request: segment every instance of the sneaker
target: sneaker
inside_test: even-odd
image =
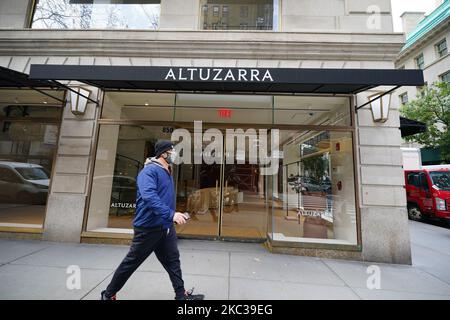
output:
[[[116,295],[114,295],[110,297],[109,298],[106,294],[106,290],[103,290],[101,293],[101,300],[116,300]]]
[[[192,290],[185,291],[185,293],[183,297],[177,297],[174,299],[179,300],[204,300],[205,296],[206,295],[200,294],[193,294],[193,292],[194,288],[190,289]]]

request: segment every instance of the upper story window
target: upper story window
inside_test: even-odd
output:
[[[419,69],[424,69],[424,58],[423,53],[421,54],[415,58],[416,67]]]
[[[223,16],[227,16],[228,14],[228,6],[226,5],[225,4],[222,8],[222,14]]]
[[[447,71],[447,72],[441,75],[440,77],[441,81],[450,83],[450,71]]]
[[[202,8],[208,8],[203,10],[201,17],[201,24],[205,30],[222,30],[226,29],[231,30],[278,30],[278,0],[245,0],[241,1],[231,0],[201,0]]]
[[[94,0],[36,0],[36,4],[34,9],[31,28],[56,29],[92,29],[96,28],[103,29],[157,29],[159,24],[160,10],[160,4],[161,0],[104,0],[100,1]]]
[[[399,96],[401,104],[403,105],[407,103],[408,103],[408,96],[406,92],[404,93]]]
[[[240,17],[243,18],[248,18],[249,9],[248,11],[248,5],[244,5],[240,6]]]
[[[218,17],[219,16],[219,12],[220,8],[219,6],[214,6],[213,9],[213,15],[214,17]]]
[[[443,39],[443,40],[436,44],[436,50],[439,58],[444,56],[447,55],[448,51],[447,46],[446,39]]]

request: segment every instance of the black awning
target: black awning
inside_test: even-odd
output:
[[[25,88],[23,87],[32,88],[57,88],[60,86],[53,82],[52,82],[47,79],[30,79],[28,75],[5,67],[0,67],[0,88]]]
[[[43,90],[48,89],[55,89],[70,90],[76,94],[84,97],[90,101],[98,105],[98,101],[92,99],[83,95],[69,87],[51,78],[39,79],[32,79],[29,75],[4,67],[0,67],[0,88],[14,89],[19,88],[29,88],[34,90],[61,102],[63,103],[66,101],[53,96],[49,93]]]
[[[426,124],[418,121],[406,118],[400,116],[400,123],[401,137],[404,137],[420,133],[426,132],[427,129]]]
[[[304,69],[282,68],[231,68],[209,67],[153,67],[131,66],[47,65],[32,64],[30,70],[30,79],[39,80],[75,80],[104,89],[156,90],[185,91],[243,92],[294,93],[354,94],[378,86],[420,86],[424,84],[423,74],[421,70],[364,69]]]
[[[0,67],[0,88],[15,89],[25,88],[29,88],[58,101],[64,103],[64,100],[54,96],[43,90],[48,89],[59,89],[64,86],[57,82],[45,79],[30,79],[29,75],[4,67]]]

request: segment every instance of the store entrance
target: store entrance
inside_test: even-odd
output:
[[[305,242],[316,241],[339,244],[356,244],[356,216],[353,157],[353,132],[342,127],[350,127],[350,100],[346,97],[273,96],[170,93],[154,93],[138,94],[134,93],[106,93],[98,136],[96,160],[90,195],[89,212],[86,228],[89,232],[132,233],[136,196],[136,177],[144,165],[146,158],[154,155],[154,146],[158,139],[171,140],[178,146],[186,141],[186,148],[180,151],[183,161],[173,165],[173,177],[176,188],[176,210],[182,212],[188,212],[192,218],[187,224],[176,226],[180,237],[191,238],[243,240]],[[230,130],[233,134],[234,143],[230,145]],[[216,159],[206,159],[209,154]],[[213,140],[217,146],[211,149]]]
[[[175,165],[174,178],[176,182],[177,204],[177,211],[188,212],[192,218],[188,223],[177,227],[177,233],[184,236],[230,239],[266,240],[267,232],[268,202],[264,190],[264,176],[260,175],[259,165],[250,163],[248,155],[244,158],[242,153],[237,150],[238,146],[234,145],[232,150],[228,150],[225,141],[225,130],[223,130],[223,139],[215,142],[220,144],[219,149],[224,151],[220,154],[213,154],[218,163],[206,163],[203,159],[201,164],[194,163],[194,149],[191,154],[192,162]],[[202,144],[202,155],[207,153],[207,143]]]

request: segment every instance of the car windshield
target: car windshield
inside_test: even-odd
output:
[[[450,191],[450,172],[436,171],[434,172],[430,172],[430,176],[432,180],[434,185],[441,190]]]
[[[43,168],[35,167],[18,167],[20,168],[15,168],[24,179],[29,180],[38,180],[49,179],[48,175],[47,174],[44,170]]]

